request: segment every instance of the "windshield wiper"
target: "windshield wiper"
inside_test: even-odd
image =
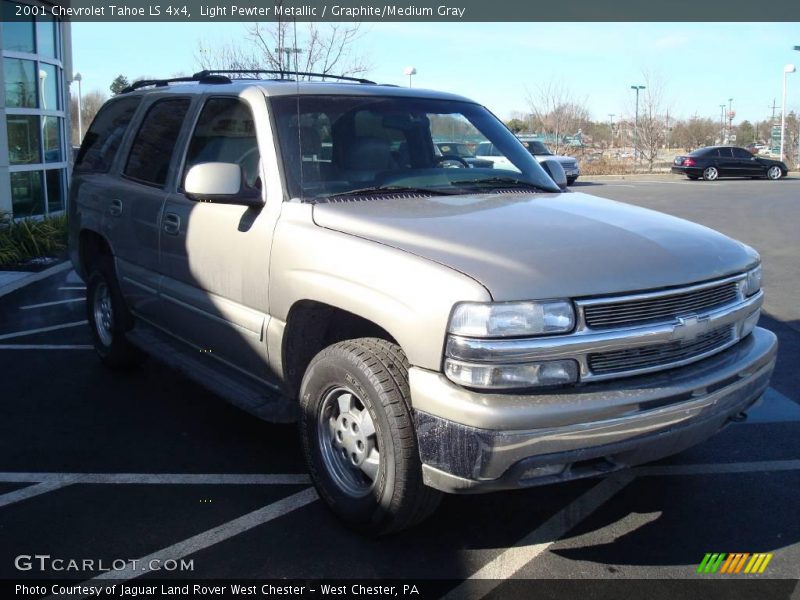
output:
[[[450,182],[454,186],[478,186],[489,185],[495,187],[507,187],[511,186],[531,188],[543,192],[551,192],[553,191],[535,184],[510,177],[498,177],[470,180],[462,180]]]
[[[378,186],[373,186],[327,195],[321,198],[337,198],[351,196],[358,196],[378,194],[383,192],[396,193],[410,193],[434,195],[436,196],[449,195],[456,193],[452,191],[440,189],[421,187],[415,187],[396,185],[382,185]]]

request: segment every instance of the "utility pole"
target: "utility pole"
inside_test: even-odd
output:
[[[728,101],[727,124],[727,137],[730,138],[732,131],[732,122],[733,118],[732,113],[732,104],[733,98],[729,98]]]
[[[772,107],[771,125],[774,125],[775,121],[776,104],[776,100],[774,97]]]

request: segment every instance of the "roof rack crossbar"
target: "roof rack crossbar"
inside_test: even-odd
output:
[[[268,75],[278,75],[282,80],[287,76],[299,76],[316,77],[324,79],[333,79],[358,83],[375,85],[376,82],[366,79],[354,77],[321,73],[301,71],[283,70],[247,69],[215,69],[211,70],[204,70],[194,74],[194,77],[206,77],[218,74],[232,74],[255,75],[267,74]]]
[[[221,75],[205,74],[201,73],[190,76],[185,76],[172,78],[156,79],[145,79],[136,81],[121,91],[122,94],[129,93],[142,88],[151,86],[160,87],[164,87],[171,83],[193,82],[206,83],[231,83],[230,79]]]

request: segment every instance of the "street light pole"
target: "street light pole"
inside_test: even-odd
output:
[[[282,64],[279,66],[281,71],[287,70],[291,70],[291,55],[300,55],[303,51],[302,49],[295,47],[287,47],[282,46],[275,48],[275,54],[286,54],[286,63],[288,68],[284,69]]]
[[[731,117],[732,109],[732,104],[733,98],[729,98],[728,101],[727,124],[727,137],[729,142],[732,131],[732,115]]]
[[[636,93],[635,116],[634,143],[634,156],[635,160],[638,160],[638,116],[639,94],[640,90],[644,90],[645,86],[634,85],[630,86]]]
[[[404,74],[409,77],[408,78],[408,87],[411,88],[412,86],[412,76],[417,74],[417,70],[414,66],[409,66],[404,69]]]
[[[80,145],[82,141],[82,91],[81,87],[82,77],[80,73],[75,73],[73,78],[78,84],[78,141],[78,145]]]
[[[794,64],[786,64],[784,68],[783,75],[782,107],[781,114],[781,126],[780,149],[780,160],[783,161],[785,157],[784,149],[785,131],[786,104],[787,90],[787,75],[796,71]]]
[[[720,144],[724,144],[725,130],[725,111],[726,105],[724,104],[720,104],[721,112],[721,118],[720,122],[721,126],[720,137]]]
[[[609,147],[613,149],[613,140],[614,136],[613,125],[613,118],[616,114],[609,114],[610,120],[610,140]]]

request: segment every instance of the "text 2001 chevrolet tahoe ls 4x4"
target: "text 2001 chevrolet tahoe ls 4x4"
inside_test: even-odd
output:
[[[195,83],[142,85],[107,102],[93,123],[77,157],[70,200],[72,259],[87,285],[89,317],[99,354],[109,366],[127,366],[152,353],[260,417],[280,421],[298,418],[308,467],[320,495],[339,517],[360,530],[385,533],[417,523],[435,508],[441,492],[480,492],[569,480],[661,458],[706,439],[753,404],[766,389],[775,362],[776,336],[756,326],[763,299],[759,258],[755,250],[707,228],[651,211],[579,193],[564,193],[517,139],[481,105],[455,95],[359,82],[299,82],[283,80],[231,80],[219,73],[200,73]],[[508,159],[505,168],[473,168],[458,157],[435,152],[433,138],[442,135],[492,144]]]

